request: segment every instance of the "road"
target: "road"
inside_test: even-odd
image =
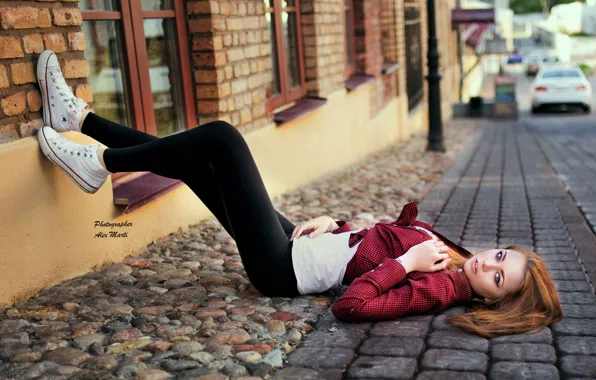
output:
[[[563,121],[565,118],[574,117],[581,117],[590,119],[596,116],[596,96],[593,97],[592,103],[593,115],[586,115],[579,112],[558,112],[556,111],[534,116],[530,114],[531,102],[531,89],[534,78],[526,76],[524,70],[525,66],[522,64],[506,65],[505,72],[518,77],[517,88],[517,95],[521,118],[524,119],[533,117],[538,119],[555,117]],[[543,53],[548,53],[550,49],[543,45],[537,44],[531,39],[518,39],[515,44],[521,54],[526,54],[530,52]],[[481,96],[488,98],[494,98],[494,89],[492,85],[494,77],[490,76],[486,78],[487,84],[483,85],[483,90]],[[588,78],[592,86],[596,91],[596,76],[592,76]],[[589,62],[596,65],[596,58],[593,62]]]
[[[272,380],[327,379],[400,379],[433,380],[464,379],[493,380],[509,379],[548,380],[596,378],[596,298],[593,287],[596,280],[596,185],[596,128],[594,115],[579,116],[560,114],[533,116],[527,112],[519,121],[487,120],[482,133],[459,158],[443,178],[419,204],[420,213],[418,219],[429,223],[452,241],[465,247],[501,248],[515,243],[535,250],[543,260],[555,285],[562,307],[564,319],[535,334],[523,334],[487,339],[465,333],[445,322],[446,315],[464,312],[464,307],[454,307],[434,315],[403,316],[397,320],[366,323],[340,323],[329,313],[322,316],[302,345],[288,357],[287,367],[275,374]]]

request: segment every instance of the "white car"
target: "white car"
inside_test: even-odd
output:
[[[538,73],[532,85],[532,112],[535,113],[541,109],[551,106],[576,107],[580,107],[587,113],[591,112],[592,94],[592,89],[590,83],[582,71],[576,66],[564,66],[550,66],[542,68]]]

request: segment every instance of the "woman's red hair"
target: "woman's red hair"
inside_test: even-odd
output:
[[[505,248],[522,253],[526,258],[525,278],[520,289],[504,297],[489,304],[482,301],[472,310],[463,314],[445,317],[447,322],[459,327],[487,338],[510,334],[516,334],[542,330],[550,324],[561,320],[563,315],[556,287],[551,279],[546,266],[537,254],[520,246],[513,245]],[[457,266],[462,266],[466,259],[450,248],[448,253],[452,258],[451,266],[448,271],[452,270]]]

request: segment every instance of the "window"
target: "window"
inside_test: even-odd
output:
[[[273,108],[284,106],[305,96],[306,92],[301,27],[299,0],[265,0],[266,16],[269,26],[271,39],[273,84],[271,101]]]
[[[344,0],[345,24],[345,29],[346,51],[346,76],[348,78],[354,74],[356,70],[356,61],[355,57],[356,53],[355,28],[355,17],[353,0]]]
[[[581,78],[581,75],[579,71],[573,70],[552,70],[548,71],[544,71],[543,78]]]
[[[195,126],[197,122],[186,29],[186,13],[183,0],[81,0],[79,4],[84,20],[82,28],[86,39],[85,58],[89,61],[90,70],[88,80],[94,95],[93,111],[105,118],[159,137],[182,131]]]

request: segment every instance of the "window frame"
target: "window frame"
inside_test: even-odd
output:
[[[354,0],[344,0],[343,4],[344,22],[345,31],[344,36],[346,49],[345,58],[345,74],[346,80],[356,74],[356,35],[355,28],[356,24],[355,19]],[[352,39],[352,43],[349,43],[348,34],[348,26],[345,20],[349,19],[345,13],[351,12],[351,16],[350,19],[351,23]],[[348,56],[349,48],[352,52],[353,61],[351,64],[349,61]]]
[[[198,122],[192,73],[187,26],[186,8],[183,0],[173,0],[173,10],[144,11],[139,0],[122,0],[120,4],[120,11],[81,11],[83,21],[118,21],[122,24],[124,57],[125,61],[123,69],[126,70],[128,82],[123,85],[129,86],[130,100],[133,111],[133,125],[129,126],[137,130],[156,136],[157,134],[152,93],[150,85],[141,87],[140,83],[150,83],[150,75],[143,23],[145,19],[166,18],[175,20],[176,26],[176,42],[178,46],[178,62],[180,68],[182,95],[185,100],[183,106],[185,129],[190,129],[196,126]]]
[[[280,88],[280,93],[276,94],[272,94],[269,100],[272,109],[276,109],[298,100],[306,96],[307,92],[305,76],[305,64],[303,46],[302,26],[300,0],[294,0],[295,6],[282,8],[282,0],[271,0],[271,6],[265,8],[265,12],[272,14],[272,19],[274,23],[276,50],[270,53],[277,55],[277,67],[272,67],[272,70],[276,70],[278,75]],[[281,68],[287,68],[288,57],[284,43],[284,32],[282,22],[282,12],[294,12],[296,19],[296,27],[298,58],[300,82],[300,86],[296,87],[292,89],[288,88],[289,84],[288,71]]]

